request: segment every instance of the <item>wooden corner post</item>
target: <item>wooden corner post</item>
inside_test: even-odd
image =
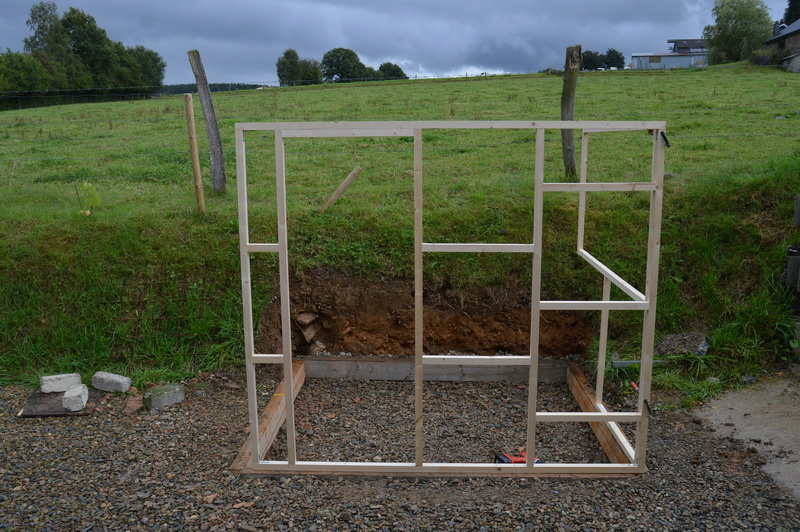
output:
[[[570,121],[574,120],[574,114],[578,76],[582,63],[582,45],[575,45],[567,48],[566,55],[561,102],[561,120]],[[575,150],[574,137],[574,129],[562,129],[562,150],[566,177],[572,180],[578,174]]]
[[[210,90],[199,52],[191,49],[188,54],[190,64],[196,79],[198,91],[201,102],[201,106],[205,119],[206,130],[209,141],[212,180],[211,178],[212,192],[216,194],[225,192],[226,184],[226,174],[221,139]]]

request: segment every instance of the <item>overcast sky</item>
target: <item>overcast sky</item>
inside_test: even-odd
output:
[[[187,58],[187,50],[199,49],[209,81],[276,84],[275,62],[287,48],[296,48],[301,58],[321,59],[325,52],[338,46],[353,49],[364,63],[375,68],[387,61],[399,64],[410,77],[497,73],[530,73],[549,67],[563,67],[566,46],[582,43],[584,50],[603,52],[612,47],[623,53],[628,64],[632,53],[667,51],[667,39],[700,38],[705,25],[712,23],[713,0],[430,0],[82,0],[56,0],[60,14],[72,6],[94,17],[111,39],[129,46],[142,45],[159,53],[167,63],[165,84],[195,82]],[[24,38],[31,35],[26,23],[35,0],[0,0],[0,50],[22,50]],[[773,19],[780,19],[786,7],[787,0],[765,0]]]

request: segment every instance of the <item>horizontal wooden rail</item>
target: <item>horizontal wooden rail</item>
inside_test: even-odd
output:
[[[422,243],[422,252],[497,252],[520,253],[534,253],[534,244],[503,244],[481,243]]]
[[[282,363],[286,360],[283,354],[254,354],[250,357],[250,361],[254,363]]]
[[[351,136],[354,131],[363,132],[368,131],[370,136],[381,136],[385,133],[411,135],[415,129],[445,129],[478,130],[495,129],[499,130],[510,129],[544,129],[559,130],[576,129],[588,132],[659,130],[665,129],[667,123],[663,121],[516,121],[462,121],[434,120],[426,121],[337,122],[273,122],[239,123],[235,125],[236,131],[282,131],[283,137],[304,135],[311,136]]]
[[[544,463],[534,464],[452,463],[425,462],[420,465],[410,462],[377,463],[367,462],[325,462],[297,461],[294,465],[287,462],[263,461],[242,471],[246,475],[256,474],[260,472],[283,475],[297,473],[310,474],[323,476],[330,475],[352,474],[357,470],[359,475],[370,476],[449,477],[461,477],[473,475],[483,477],[518,477],[527,475],[541,477],[581,478],[592,477],[618,478],[631,476],[644,471],[643,467],[630,464],[550,464]]]
[[[628,182],[606,183],[562,183],[543,183],[542,187],[544,192],[555,192],[559,191],[566,192],[615,192],[638,191],[652,191],[657,189],[657,185],[649,182]]]
[[[279,252],[280,248],[278,243],[248,243],[244,246],[248,252],[266,252],[275,253]]]
[[[627,301],[542,301],[540,305],[540,310],[586,310],[590,311],[607,310],[648,310],[650,306],[649,302]]]

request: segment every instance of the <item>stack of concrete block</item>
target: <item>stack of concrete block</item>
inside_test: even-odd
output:
[[[88,400],[88,387],[84,384],[80,384],[69,387],[69,389],[65,391],[62,400],[62,404],[65,409],[72,412],[79,412],[85,408]]]
[[[42,393],[63,393],[62,400],[62,407],[71,412],[78,412],[84,409],[87,403],[89,394],[88,387],[82,383],[82,379],[79,373],[64,374],[43,376],[40,379],[40,389]],[[117,393],[127,392],[131,386],[131,378],[106,372],[97,371],[92,379],[92,386],[98,390]]]
[[[66,374],[43,376],[40,379],[40,388],[42,393],[66,392],[71,387],[81,384],[81,375],[78,373],[73,373],[71,374]]]
[[[81,383],[81,375],[77,373],[64,374],[45,376],[40,377],[40,388],[42,393],[58,393],[63,392],[62,403],[63,407],[67,410],[73,412],[81,411],[85,408],[88,397],[88,389],[86,385]]]
[[[83,383],[79,373],[55,375],[42,376],[40,380],[40,388],[42,393],[59,393],[63,391],[62,404],[65,409],[72,412],[82,411],[86,406],[89,394],[88,387]],[[161,409],[167,406],[181,402],[185,399],[184,387],[178,383],[151,388],[143,397],[144,406],[150,409]],[[131,389],[131,378],[102,371],[97,371],[92,378],[91,384],[94,389],[106,392],[117,393],[125,393]]]

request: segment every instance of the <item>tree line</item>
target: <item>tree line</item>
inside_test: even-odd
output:
[[[276,66],[280,86],[309,85],[325,83],[361,81],[371,81],[395,79],[409,79],[401,67],[391,62],[386,62],[380,65],[378,69],[364,65],[354,50],[338,47],[325,53],[321,61],[315,59],[301,58],[295,49],[287,49],[277,61]]]
[[[23,40],[24,52],[8,51],[0,54],[0,108],[27,107],[61,102],[66,97],[73,98],[85,95],[120,98],[134,94],[158,92],[162,86],[167,64],[158,53],[143,46],[126,46],[120,42],[111,40],[91,15],[72,7],[60,16],[55,3],[42,1],[32,6],[27,24],[32,34]]]
[[[623,54],[614,48],[609,48],[605,54],[589,50],[584,51],[582,55],[582,68],[585,70],[596,70],[601,68],[610,69],[612,68],[621,69],[625,68],[625,58]]]

